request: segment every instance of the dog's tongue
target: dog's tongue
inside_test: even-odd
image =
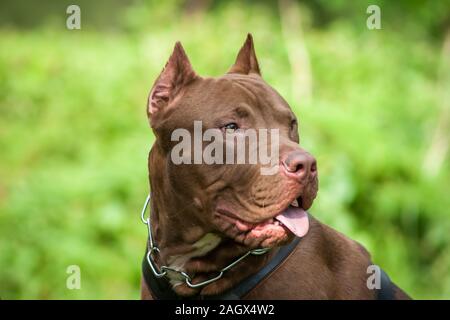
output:
[[[308,216],[305,210],[299,207],[290,206],[283,212],[274,218],[279,221],[293,233],[299,237],[303,237],[308,232],[309,226],[309,221]]]

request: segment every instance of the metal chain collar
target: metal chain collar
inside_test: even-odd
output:
[[[184,279],[187,286],[191,288],[198,288],[206,285],[218,280],[223,277],[224,273],[236,265],[250,255],[262,255],[268,252],[271,248],[267,248],[253,249],[248,251],[240,257],[219,271],[218,275],[207,280],[194,284],[192,282],[192,278],[188,274],[184,272],[164,265],[160,267],[158,267],[153,257],[153,255],[160,252],[160,250],[156,245],[153,238],[151,229],[150,218],[151,214],[151,210],[148,218],[145,218],[145,214],[151,197],[149,193],[146,199],[145,203],[141,212],[141,219],[143,223],[147,225],[149,242],[148,240],[148,252],[146,258],[151,270],[158,279],[167,275],[167,270],[178,274]]]

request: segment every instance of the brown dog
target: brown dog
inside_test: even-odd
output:
[[[291,242],[295,235],[303,238],[287,258],[243,298],[254,299],[375,299],[376,291],[368,288],[368,267],[371,263],[369,255],[361,245],[319,222],[306,213],[311,206],[318,190],[318,178],[316,160],[300,147],[296,117],[285,100],[262,79],[250,34],[227,75],[217,78],[203,78],[194,72],[180,43],[176,44],[172,55],[154,85],[149,96],[147,112],[156,140],[150,152],[148,164],[152,198],[151,209],[152,233],[160,251],[154,255],[155,264],[184,272],[191,276],[193,284],[216,276],[221,269],[252,248],[273,248],[265,255],[250,255],[224,273],[221,278],[199,288],[189,288],[178,272],[167,272],[166,277],[176,294],[182,297],[217,295],[230,289],[262,268],[276,254],[278,246]],[[202,130],[215,128],[221,132],[241,134],[249,129],[279,129],[279,164],[276,174],[261,175],[261,164],[232,164],[176,163],[170,158],[175,144],[172,134],[176,128],[194,134],[194,121],[201,121]],[[144,280],[142,286],[142,298],[151,299],[153,294]],[[408,298],[402,291],[392,284],[395,298]]]

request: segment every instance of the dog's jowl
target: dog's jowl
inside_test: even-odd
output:
[[[194,70],[181,44],[177,43],[167,63],[151,89],[148,99],[147,114],[156,139],[149,154],[148,163],[151,194],[151,241],[143,265],[142,297],[147,299],[228,297],[244,299],[372,299],[383,298],[400,299],[408,297],[385,276],[381,281],[381,288],[369,288],[367,268],[372,264],[369,254],[361,245],[320,222],[307,212],[312,206],[318,191],[318,167],[315,157],[299,146],[298,119],[281,95],[263,80],[251,35],[249,35],[230,70],[224,75],[216,78],[199,76]],[[276,138],[260,139],[268,133],[276,134]]]

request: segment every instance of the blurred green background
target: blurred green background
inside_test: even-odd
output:
[[[448,150],[450,133],[450,1],[237,1],[177,1],[2,1],[0,5],[0,298],[5,299],[139,299],[140,264],[145,245],[146,231],[138,216],[148,190],[146,159],[153,140],[145,114],[147,94],[170,54],[176,40],[181,40],[197,72],[202,75],[219,76],[230,67],[248,31],[253,34],[264,78],[287,99],[299,117],[302,144],[317,157],[320,170],[320,193],[311,211],[317,218],[365,245],[372,254],[374,262],[382,266],[396,283],[415,298],[450,298],[450,171]],[[66,9],[70,3],[81,6],[81,30],[67,30]],[[378,4],[381,9],[382,30],[369,30],[366,26],[368,4]],[[68,290],[66,269],[70,264],[81,267],[81,290]]]

